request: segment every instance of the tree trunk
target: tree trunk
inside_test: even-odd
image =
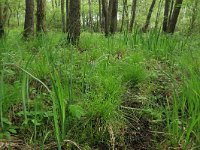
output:
[[[170,10],[168,22],[168,26],[169,26],[171,17],[173,12],[174,6],[174,0],[170,0]]]
[[[151,16],[156,2],[156,0],[153,0],[149,9],[149,10],[146,20],[145,24],[142,29],[143,32],[146,32],[150,23]]]
[[[66,0],[66,30],[65,28],[66,32],[68,32],[69,26],[69,0]]]
[[[124,27],[124,22],[126,21],[127,17],[128,10],[126,9],[128,9],[127,0],[123,0],[123,6],[122,19],[121,27],[120,31],[122,32]]]
[[[2,38],[4,34],[4,30],[3,21],[3,5],[1,1],[0,3],[0,38]]]
[[[46,19],[45,10],[46,4],[46,0],[37,0],[37,14],[36,12],[37,18],[37,23],[36,28],[37,32],[46,32],[46,23],[45,25]]]
[[[102,0],[102,9],[104,17],[104,28],[105,36],[108,36],[109,34],[109,17],[108,13],[107,0]]]
[[[160,14],[161,12],[162,4],[163,0],[159,0],[158,10],[157,11],[155,23],[155,29],[159,28],[158,27]]]
[[[111,34],[114,34],[117,30],[117,19],[118,5],[118,0],[113,0],[112,8],[111,13],[111,19],[110,30]]]
[[[66,30],[65,17],[65,11],[64,7],[65,9],[65,4],[64,0],[61,0],[61,11],[62,25],[62,30],[65,34]]]
[[[102,6],[101,8],[102,4],[101,6],[101,0],[98,0],[99,6],[99,30],[100,32],[103,28],[102,19]]]
[[[86,20],[85,13],[83,11],[81,17],[82,15],[82,28],[85,29],[86,27]]]
[[[89,27],[92,31],[93,29],[92,30],[93,27],[93,23],[92,10],[92,5],[91,0],[88,0],[89,12]]]
[[[181,7],[183,0],[176,0],[176,1],[172,15],[171,19],[170,20],[169,28],[168,29],[168,33],[174,33],[175,29],[178,19],[179,14],[181,9]]]
[[[129,32],[132,32],[133,26],[135,20],[136,8],[137,0],[132,0],[132,5],[131,14],[131,18],[129,28]]]
[[[25,0],[26,6],[25,15],[24,30],[23,36],[26,38],[30,36],[33,36],[34,34],[34,0]]]
[[[73,44],[78,44],[78,43],[80,36],[80,24],[81,26],[80,19],[80,0],[70,0],[70,5],[69,9],[70,7],[69,16],[69,22],[68,37],[68,41]]]
[[[166,32],[168,28],[169,16],[170,0],[165,0],[165,4],[164,13],[163,26],[163,32]]]

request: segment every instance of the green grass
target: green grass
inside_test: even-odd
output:
[[[29,41],[23,41],[19,35],[19,31],[11,31],[8,36],[0,41],[1,76],[0,93],[1,122],[2,138],[5,133],[22,136],[28,144],[40,146],[44,148],[45,144],[57,141],[58,149],[61,149],[66,140],[71,140],[76,143],[69,146],[71,148],[77,144],[86,149],[104,146],[108,148],[122,144],[126,148],[126,135],[121,133],[122,129],[126,133],[127,126],[131,124],[137,129],[139,125],[132,123],[142,116],[150,122],[156,123],[150,129],[163,132],[163,143],[170,147],[176,147],[180,145],[185,149],[199,147],[200,112],[199,101],[200,97],[199,76],[199,59],[198,38],[193,36],[194,41],[190,41],[190,38],[184,38],[178,34],[173,36],[160,33],[157,31],[151,31],[145,34],[135,29],[133,34],[125,33],[105,38],[103,34],[91,34],[86,32],[82,33],[79,46],[65,45],[66,35],[54,32],[51,32],[46,35],[41,35],[36,38]],[[137,108],[138,112],[131,112],[128,119],[124,114],[121,105],[131,106],[135,103],[129,95],[127,100],[123,98],[128,89],[134,89],[132,95],[136,96],[136,102],[143,104]],[[159,144],[155,141],[155,145]]]

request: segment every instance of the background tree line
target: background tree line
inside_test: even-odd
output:
[[[68,41],[75,43],[77,42],[80,36],[81,29],[93,32],[104,32],[106,37],[117,32],[127,31],[131,32],[138,27],[143,32],[147,32],[149,28],[162,29],[163,32],[170,33],[174,33],[179,17],[180,19],[180,24],[184,25],[186,24],[189,32],[192,32],[199,22],[198,18],[199,12],[198,8],[199,4],[198,0],[81,0],[27,0],[23,1],[19,0],[0,0],[0,36],[1,38],[4,34],[6,26],[8,29],[15,27],[19,27],[24,26],[23,36],[26,38],[35,35],[34,27],[36,26],[36,33],[44,32],[44,33],[51,29],[61,30],[68,35]]]

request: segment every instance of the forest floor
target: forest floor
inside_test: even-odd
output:
[[[1,123],[0,130],[0,149],[62,149],[97,149],[101,150],[110,149],[134,149],[139,150],[172,149],[196,149],[200,148],[200,73],[200,46],[199,37],[195,35],[181,35],[178,33],[174,35],[167,35],[153,31],[144,34],[136,31],[132,34],[119,34],[106,38],[103,35],[95,33],[82,33],[79,46],[65,45],[65,35],[58,33],[48,33],[48,35],[42,35],[29,41],[22,40],[18,31],[13,31],[4,39],[0,40],[1,79],[0,92]]]

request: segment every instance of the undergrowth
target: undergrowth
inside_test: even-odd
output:
[[[82,33],[79,46],[65,45],[66,36],[62,34],[52,32],[47,35],[40,35],[36,38],[29,41],[23,41],[18,32],[13,31],[5,38],[0,41],[1,79],[0,90],[0,112],[1,116],[0,139],[12,139],[13,136],[17,136],[27,144],[44,148],[46,144],[57,141],[57,148],[60,149],[66,145],[69,148],[81,146],[84,149],[134,148],[142,148],[142,139],[151,147],[179,147],[184,149],[197,148],[200,143],[200,118],[199,116],[200,110],[199,61],[198,39],[191,42],[189,37],[184,39],[177,34],[173,36],[160,33],[156,31],[151,31],[145,34],[135,30],[132,34],[119,34],[106,38],[100,34]],[[68,140],[68,144],[64,143]]]

